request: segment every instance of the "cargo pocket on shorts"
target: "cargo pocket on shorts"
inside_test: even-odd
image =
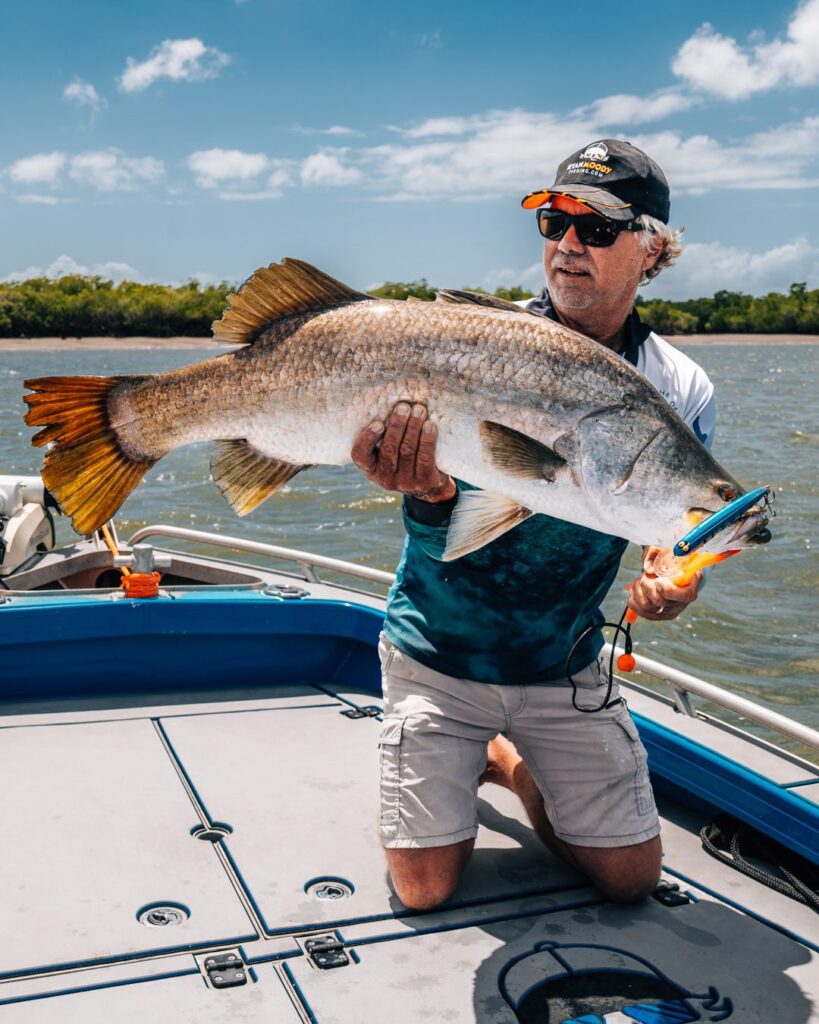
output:
[[[647,755],[641,741],[637,727],[633,720],[627,711],[623,710],[615,720],[625,733],[629,740],[629,744],[635,760],[635,792],[637,811],[639,815],[644,815],[650,812],[654,805],[653,793],[651,788],[647,764]]]
[[[380,761],[380,822],[382,830],[394,836],[399,826],[400,816],[401,763],[400,754],[402,735],[405,720],[400,718],[385,718],[379,739]]]

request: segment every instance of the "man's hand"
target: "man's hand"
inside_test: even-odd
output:
[[[355,440],[351,454],[354,463],[371,481],[388,490],[394,490],[433,503],[443,502],[454,497],[457,492],[455,481],[437,468],[435,457],[437,430],[435,424],[427,418],[427,411],[424,405],[401,402],[395,407],[386,424],[376,421],[362,431]]]
[[[644,573],[624,588],[629,592],[628,606],[641,617],[653,621],[667,621],[675,618],[692,602],[696,599],[703,581],[702,572],[697,572],[687,584],[680,586],[674,585],[669,577],[658,576],[657,572],[665,565],[671,564],[673,557],[671,550],[655,547],[646,547],[644,551]]]

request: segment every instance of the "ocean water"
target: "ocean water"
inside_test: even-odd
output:
[[[713,452],[726,468],[748,488],[772,483],[776,493],[772,543],[717,566],[699,600],[674,623],[639,623],[635,629],[635,647],[640,652],[720,684],[819,729],[819,539],[819,345],[723,344],[684,348],[711,376],[718,395],[718,430]],[[392,571],[399,560],[403,537],[399,498],[371,486],[353,467],[316,469],[302,474],[247,518],[236,518],[208,477],[209,445],[197,445],[174,451],[156,466],[121,509],[116,521],[122,538],[149,522],[183,526],[299,548]],[[31,431],[23,422],[23,382],[27,377],[57,374],[136,374],[164,371],[210,356],[201,350],[113,350],[0,352],[0,473],[37,474],[43,454],[29,445]],[[638,573],[640,556],[635,548],[627,553],[621,573],[604,607],[608,617],[618,619],[625,600],[621,585]],[[58,522],[58,541],[74,537],[68,522]]]

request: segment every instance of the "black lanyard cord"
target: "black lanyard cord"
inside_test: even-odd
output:
[[[605,622],[601,625],[593,624],[586,628],[577,638],[573,644],[566,661],[566,676],[572,687],[572,704],[575,710],[582,713],[596,713],[626,702],[620,696],[611,701],[611,695],[614,683],[614,668],[616,643],[619,635],[623,634],[623,645],[626,654],[632,655],[631,622],[625,622],[628,609],[626,608],[617,624]],[[584,639],[598,629],[607,627],[614,629],[608,668],[608,683],[604,700],[596,707],[582,707],[578,705],[577,698],[578,686],[573,677],[570,670],[571,662],[577,648]]]

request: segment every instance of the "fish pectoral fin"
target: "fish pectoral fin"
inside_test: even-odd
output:
[[[220,441],[211,461],[211,474],[213,480],[238,516],[245,516],[263,502],[280,487],[304,469],[314,468],[310,465],[296,464],[268,457],[245,440]]]
[[[534,513],[511,499],[493,492],[474,490],[464,490],[459,493],[458,500],[451,518],[443,560],[449,562],[484,546],[527,519]]]
[[[484,452],[495,466],[513,475],[524,479],[554,481],[559,470],[566,466],[566,459],[544,444],[512,428],[490,421],[480,421],[479,430],[483,445]]]
[[[490,295],[464,290],[444,289],[436,292],[436,301],[454,304],[464,304],[481,306],[490,310],[519,313],[526,313],[543,318],[543,314],[521,307],[512,302]]]
[[[228,295],[228,306],[220,320],[212,322],[214,340],[230,344],[250,344],[265,327],[275,320],[294,314],[316,312],[324,309],[360,301],[375,301],[372,296],[356,291],[301,260],[285,258],[281,263],[258,269],[240,288],[237,294]]]

